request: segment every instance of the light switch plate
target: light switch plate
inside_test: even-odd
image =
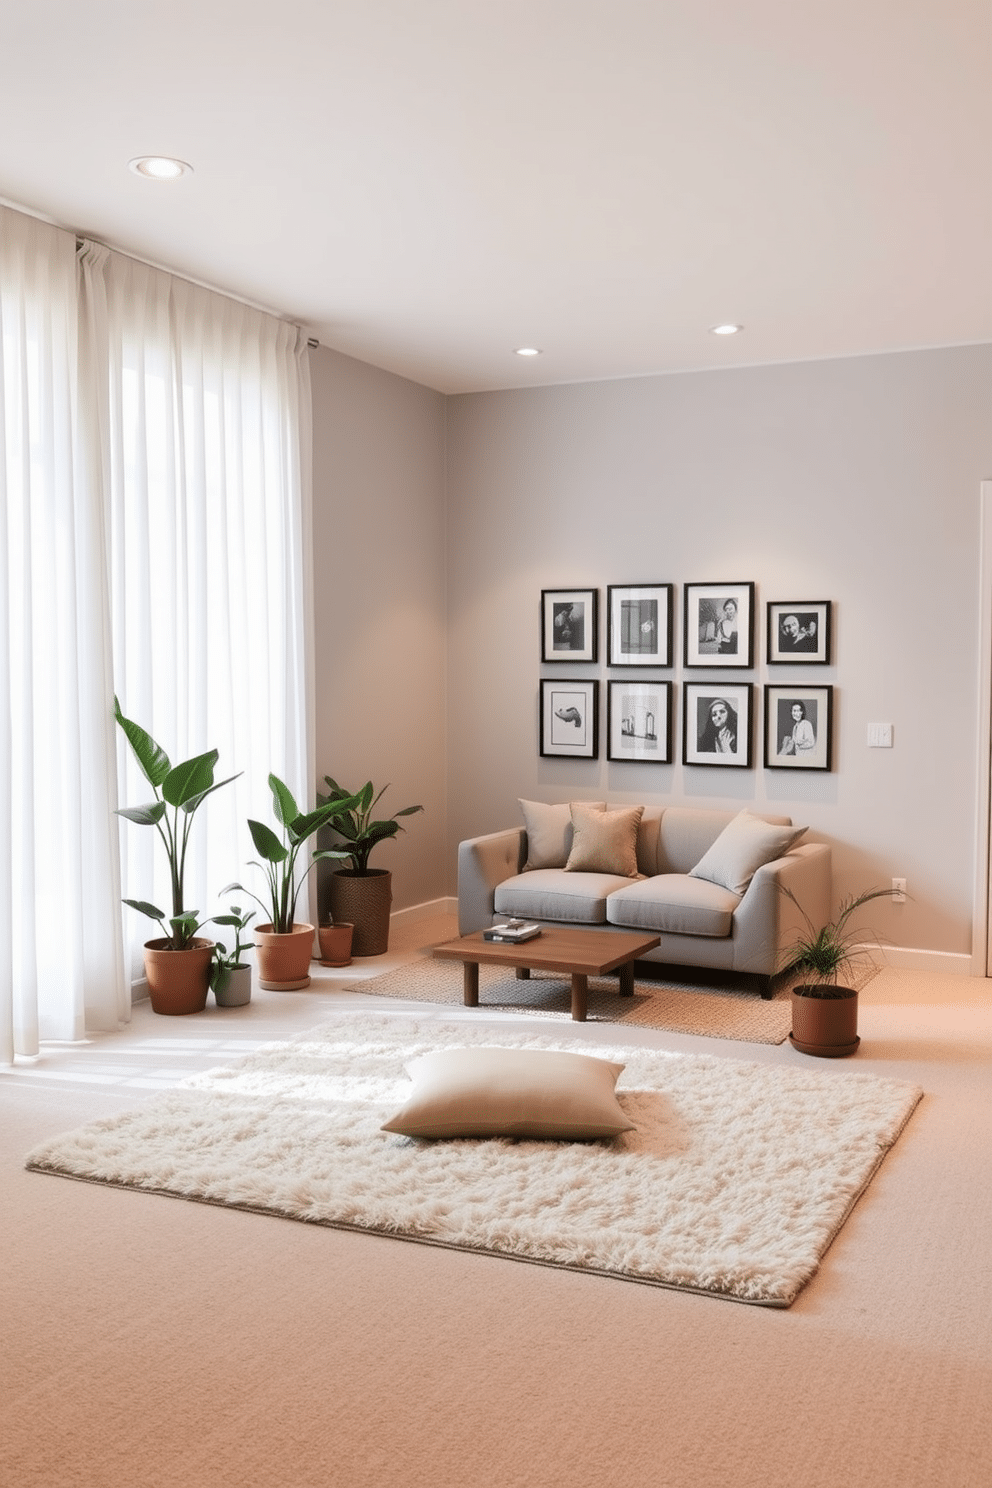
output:
[[[870,722],[868,726],[867,741],[869,747],[878,748],[893,748],[893,727],[891,723],[883,722]]]

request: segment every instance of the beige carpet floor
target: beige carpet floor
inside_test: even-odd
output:
[[[623,1041],[848,1076],[863,1071],[920,1084],[927,1094],[833,1244],[822,1267],[789,1310],[720,1305],[706,1297],[278,1219],[97,1185],[40,1178],[23,1167],[26,1152],[60,1131],[128,1109],[189,1077],[348,1010],[410,1016],[399,1004],[344,989],[341,974],[316,967],[313,986],[298,993],[253,992],[250,1006],[170,1020],[137,1006],[130,1028],[73,1046],[47,1046],[40,1059],[0,1073],[0,1478],[19,1488],[618,1488],[985,1488],[992,1480],[992,1290],[988,1277],[992,1225],[992,1009],[987,981],[883,971],[861,998],[859,1054],[851,1061],[810,1061],[788,1044],[743,1046],[630,1026]],[[593,1022],[568,1031],[593,1046],[615,1036]],[[468,1011],[416,1005],[419,1016],[468,1020]],[[500,1029],[518,1016],[480,1008],[480,1019]]]
[[[642,1026],[682,1033],[757,1043],[782,1044],[791,1027],[791,1001],[788,981],[776,986],[774,998],[765,1002],[753,986],[741,987],[741,979],[688,971],[677,980],[636,980],[633,997],[619,997],[616,977],[589,978],[588,1021]],[[480,966],[480,1005],[571,1022],[569,978],[536,972],[527,980],[518,980],[512,969],[485,965]],[[370,995],[450,1006],[463,1006],[463,971],[461,963],[424,958],[376,978],[354,982],[354,989]]]

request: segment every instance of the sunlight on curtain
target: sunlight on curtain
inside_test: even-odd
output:
[[[77,339],[74,236],[0,206],[0,686],[0,1061],[38,1053],[39,1040],[82,1038],[85,1027],[114,1030],[129,1013],[129,994],[123,974],[116,848],[114,743],[105,700],[111,677],[104,534],[100,502],[75,460],[74,429]]]
[[[220,754],[216,778],[241,777],[207,800],[194,825],[187,871],[187,903],[206,917],[228,907],[219,891],[235,878],[261,893],[264,881],[247,863],[254,854],[246,823],[248,815],[271,821],[270,770],[287,781],[301,803],[313,804],[315,786],[306,628],[311,609],[309,567],[309,371],[304,339],[298,329],[242,304],[92,244],[80,256],[83,298],[94,340],[105,348],[108,368],[104,483],[109,493],[114,677],[123,712],[148,730],[174,763],[216,746]],[[165,907],[170,901],[158,835],[124,822],[121,834],[123,892]],[[135,805],[151,800],[151,791],[121,744],[121,800]],[[147,919],[128,911],[132,972],[140,976],[140,946],[160,930]]]

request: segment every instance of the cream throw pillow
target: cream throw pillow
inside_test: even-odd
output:
[[[758,868],[784,855],[806,832],[807,828],[772,824],[764,821],[744,809],[735,816],[689,874],[723,887],[742,896]]]
[[[599,812],[593,811],[581,803],[572,803],[571,814],[573,829],[572,847],[565,866],[568,871],[600,872],[632,878],[639,874],[636,853],[638,830],[644,807],[639,806]]]
[[[548,868],[564,868],[572,845],[573,828],[569,804],[549,804],[520,799],[519,804],[523,813],[528,845],[528,855],[523,871]],[[590,810],[605,811],[606,802],[585,803]]]
[[[380,1129],[418,1138],[521,1137],[582,1140],[610,1137],[634,1128],[616,1101],[615,1084],[625,1065],[598,1058],[566,1052],[493,1048],[460,1048],[435,1051],[413,1060],[406,1067],[414,1087],[403,1108]]]

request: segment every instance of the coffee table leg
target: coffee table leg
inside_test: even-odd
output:
[[[588,979],[587,975],[579,973],[572,973],[571,980],[571,1016],[574,1021],[585,1021],[587,1017],[587,999]]]
[[[634,991],[634,966],[633,962],[627,962],[619,968],[619,995],[624,996],[632,996]]]
[[[516,967],[516,979],[526,980],[530,978],[531,972],[529,967]]]
[[[477,1007],[479,1003],[479,962],[464,961],[463,985],[464,991],[464,1005],[470,1007]]]

